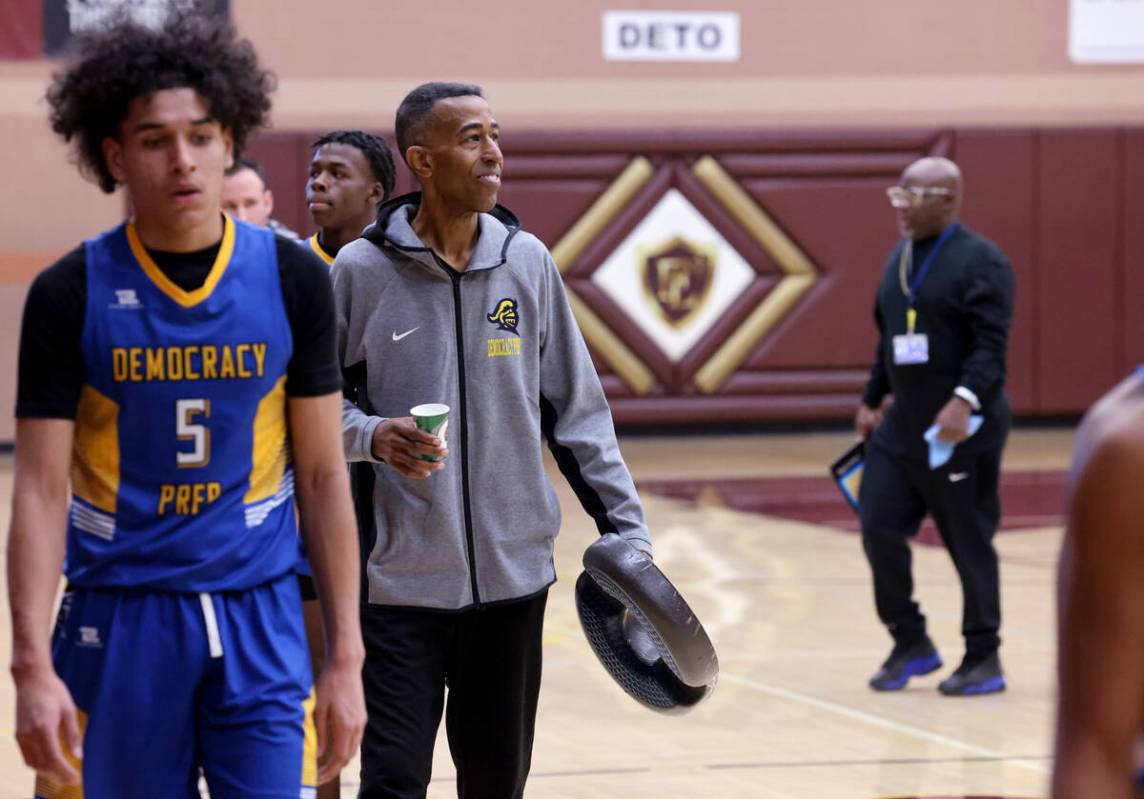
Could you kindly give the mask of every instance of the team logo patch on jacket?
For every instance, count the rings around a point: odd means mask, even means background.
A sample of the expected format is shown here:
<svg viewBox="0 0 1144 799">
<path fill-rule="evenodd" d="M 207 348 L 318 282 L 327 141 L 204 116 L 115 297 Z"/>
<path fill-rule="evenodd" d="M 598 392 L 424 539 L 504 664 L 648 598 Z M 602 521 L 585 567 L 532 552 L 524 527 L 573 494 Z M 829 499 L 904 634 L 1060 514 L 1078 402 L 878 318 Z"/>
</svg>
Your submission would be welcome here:
<svg viewBox="0 0 1144 799">
<path fill-rule="evenodd" d="M 494 310 L 486 316 L 487 321 L 497 325 L 497 329 L 507 331 L 519 336 L 517 331 L 518 317 L 517 301 L 512 297 L 499 300 Z"/>
</svg>

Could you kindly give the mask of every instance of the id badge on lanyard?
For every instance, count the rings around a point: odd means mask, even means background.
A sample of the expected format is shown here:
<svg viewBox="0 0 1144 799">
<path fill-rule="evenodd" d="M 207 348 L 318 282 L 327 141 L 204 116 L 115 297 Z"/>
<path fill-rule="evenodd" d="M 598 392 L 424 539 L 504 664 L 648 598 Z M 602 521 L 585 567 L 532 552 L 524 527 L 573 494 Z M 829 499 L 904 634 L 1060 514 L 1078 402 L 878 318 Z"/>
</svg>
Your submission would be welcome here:
<svg viewBox="0 0 1144 799">
<path fill-rule="evenodd" d="M 911 307 L 907 312 L 907 334 L 894 336 L 892 340 L 894 349 L 894 364 L 899 365 L 913 365 L 924 364 L 928 362 L 928 337 L 924 334 L 918 334 L 914 333 L 916 321 L 916 310 Z"/>
<path fill-rule="evenodd" d="M 945 229 L 908 286 L 905 277 L 906 254 L 904 250 L 901 265 L 900 278 L 904 292 L 910 304 L 907 310 L 907 334 L 893 336 L 894 365 L 919 365 L 928 363 L 929 357 L 928 335 L 916 332 L 917 312 L 913 305 L 917 290 L 924 280 L 938 253 L 946 242 L 958 228 L 956 221 Z M 906 245 L 912 254 L 912 241 Z"/>
</svg>

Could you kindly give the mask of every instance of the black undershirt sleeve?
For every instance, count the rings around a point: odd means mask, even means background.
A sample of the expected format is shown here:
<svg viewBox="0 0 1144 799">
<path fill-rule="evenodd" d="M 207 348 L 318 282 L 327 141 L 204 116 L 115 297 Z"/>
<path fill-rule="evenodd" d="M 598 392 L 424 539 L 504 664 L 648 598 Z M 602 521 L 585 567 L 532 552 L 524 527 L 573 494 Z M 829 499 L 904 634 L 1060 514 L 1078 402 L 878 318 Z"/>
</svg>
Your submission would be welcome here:
<svg viewBox="0 0 1144 799">
<path fill-rule="evenodd" d="M 49 418 L 74 419 L 85 374 L 80 347 L 85 310 L 86 292 L 85 252 L 82 244 L 39 274 L 31 284 L 25 301 L 19 345 L 16 418 Z"/>
<path fill-rule="evenodd" d="M 74 418 L 85 376 L 81 347 L 86 301 L 86 261 L 82 244 L 37 276 L 31 285 L 25 302 L 18 357 L 17 418 Z M 288 368 L 286 389 L 289 396 L 317 396 L 341 391 L 342 381 L 336 358 L 336 330 L 332 289 L 325 263 L 305 247 L 280 237 L 275 238 L 283 300 L 292 332 L 293 352 Z M 218 246 L 191 253 L 149 252 L 160 268 L 179 287 L 190 291 L 202 285 L 218 252 Z"/>
<path fill-rule="evenodd" d="M 283 297 L 293 336 L 293 355 L 289 366 L 286 389 L 288 395 L 297 397 L 318 396 L 341 391 L 343 383 L 336 352 L 336 321 L 333 291 L 328 268 L 324 261 L 303 244 L 276 237 Z"/>
</svg>

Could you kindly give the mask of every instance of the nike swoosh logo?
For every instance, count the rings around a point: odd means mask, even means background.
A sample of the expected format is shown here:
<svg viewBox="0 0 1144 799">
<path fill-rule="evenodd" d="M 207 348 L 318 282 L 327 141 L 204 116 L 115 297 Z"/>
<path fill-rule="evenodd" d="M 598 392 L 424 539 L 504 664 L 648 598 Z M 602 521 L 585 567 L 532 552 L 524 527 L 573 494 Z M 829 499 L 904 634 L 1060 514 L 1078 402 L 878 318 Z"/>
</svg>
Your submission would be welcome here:
<svg viewBox="0 0 1144 799">
<path fill-rule="evenodd" d="M 950 473 L 948 476 L 949 481 L 956 483 L 968 478 L 970 475 L 966 472 L 959 473 Z"/>
<path fill-rule="evenodd" d="M 399 341 L 407 336 L 411 334 L 419 329 L 419 327 L 416 327 L 398 335 L 395 329 L 392 334 L 392 340 L 395 342 Z"/>
</svg>

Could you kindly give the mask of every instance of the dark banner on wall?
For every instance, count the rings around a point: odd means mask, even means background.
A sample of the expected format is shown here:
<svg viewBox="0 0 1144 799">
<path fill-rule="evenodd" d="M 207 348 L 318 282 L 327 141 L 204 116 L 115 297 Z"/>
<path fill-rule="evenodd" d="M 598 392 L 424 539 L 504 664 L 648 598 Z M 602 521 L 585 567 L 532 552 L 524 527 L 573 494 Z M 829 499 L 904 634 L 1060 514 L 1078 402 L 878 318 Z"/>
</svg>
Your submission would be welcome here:
<svg viewBox="0 0 1144 799">
<path fill-rule="evenodd" d="M 161 26 L 172 10 L 197 7 L 204 13 L 224 17 L 228 12 L 229 0 L 43 0 L 43 55 L 51 57 L 64 53 L 74 35 L 99 27 L 116 14 L 125 11 L 138 21 L 151 26 Z"/>
</svg>

